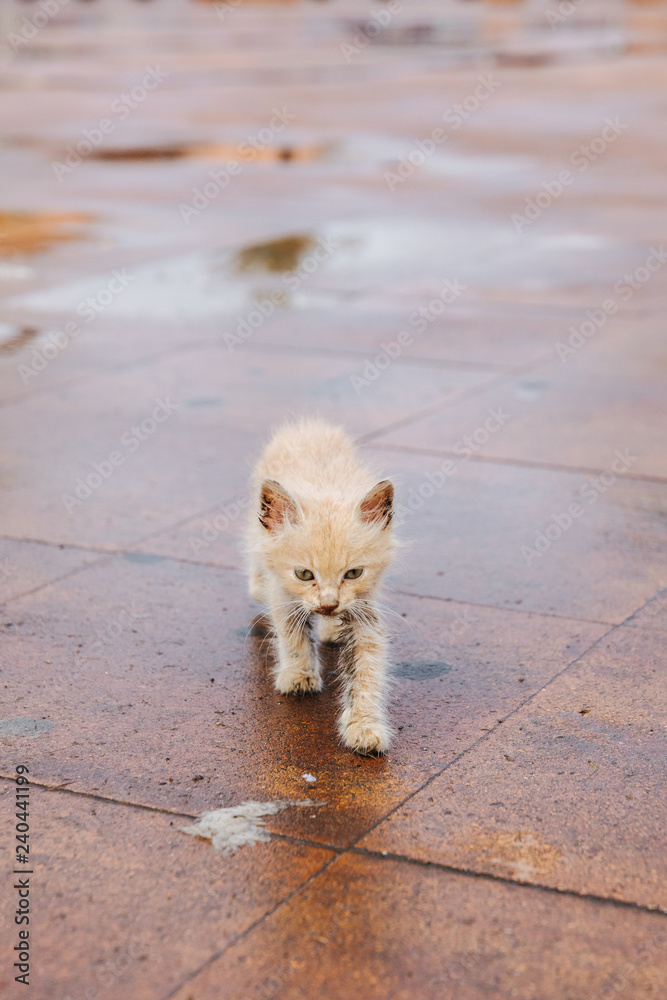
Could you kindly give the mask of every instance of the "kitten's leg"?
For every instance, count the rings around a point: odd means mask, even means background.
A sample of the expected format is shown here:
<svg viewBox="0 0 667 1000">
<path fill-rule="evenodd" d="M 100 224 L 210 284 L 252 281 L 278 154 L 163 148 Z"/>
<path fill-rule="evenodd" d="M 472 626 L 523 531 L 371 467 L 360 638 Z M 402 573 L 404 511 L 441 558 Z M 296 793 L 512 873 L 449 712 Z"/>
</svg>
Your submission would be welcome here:
<svg viewBox="0 0 667 1000">
<path fill-rule="evenodd" d="M 322 682 L 319 665 L 311 638 L 309 624 L 298 612 L 299 604 L 287 605 L 279 598 L 271 601 L 271 613 L 276 639 L 277 663 L 275 671 L 275 686 L 282 694 L 317 692 L 322 691 Z"/>
<path fill-rule="evenodd" d="M 341 637 L 344 643 L 341 655 L 344 683 L 342 704 L 343 708 L 338 724 L 339 732 L 346 746 L 362 754 L 383 752 L 388 749 L 391 733 L 386 716 L 385 705 L 386 663 L 386 643 L 382 623 L 370 606 L 366 606 L 364 613 L 364 622 L 353 619 L 345 626 Z"/>
</svg>

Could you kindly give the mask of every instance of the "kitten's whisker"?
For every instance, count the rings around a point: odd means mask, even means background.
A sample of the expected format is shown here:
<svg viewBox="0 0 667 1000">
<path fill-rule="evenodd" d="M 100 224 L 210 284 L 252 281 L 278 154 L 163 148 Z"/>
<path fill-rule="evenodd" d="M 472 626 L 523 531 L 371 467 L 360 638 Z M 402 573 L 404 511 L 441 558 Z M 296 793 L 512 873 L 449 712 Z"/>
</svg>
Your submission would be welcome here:
<svg viewBox="0 0 667 1000">
<path fill-rule="evenodd" d="M 274 621 L 267 612 L 262 612 L 254 617 L 249 627 L 244 640 L 244 654 L 247 653 L 248 640 L 252 634 L 251 630 L 258 621 L 264 620 L 267 624 L 266 634 L 263 636 L 259 646 L 259 652 L 260 656 L 264 654 L 266 645 L 271 643 L 276 636 L 281 623 Z M 282 602 L 275 608 L 278 610 L 287 607 L 295 608 L 295 602 L 292 600 Z"/>
<path fill-rule="evenodd" d="M 285 601 L 271 606 L 272 613 L 278 612 L 282 609 L 287 608 L 291 611 L 298 607 L 299 603 L 293 598 Z"/>
<path fill-rule="evenodd" d="M 259 613 L 254 615 L 246 629 L 243 646 L 243 655 L 246 656 L 248 649 L 248 640 L 253 634 L 254 627 L 262 621 L 265 617 L 264 613 Z"/>
<path fill-rule="evenodd" d="M 271 644 L 276 635 L 276 631 L 274 627 L 272 627 L 267 630 L 267 634 L 263 637 L 259 648 L 259 652 L 261 656 L 265 655 L 265 650 L 264 648 L 266 644 Z"/>
<path fill-rule="evenodd" d="M 366 601 L 359 600 L 350 606 L 349 610 L 353 618 L 360 624 L 367 628 L 377 627 L 380 617 L 375 608 Z"/>
<path fill-rule="evenodd" d="M 291 609 L 288 614 L 284 616 L 277 625 L 278 628 L 293 632 L 302 631 L 305 627 L 310 614 L 309 609 L 304 606 L 294 602 L 285 602 L 292 605 Z"/>
</svg>

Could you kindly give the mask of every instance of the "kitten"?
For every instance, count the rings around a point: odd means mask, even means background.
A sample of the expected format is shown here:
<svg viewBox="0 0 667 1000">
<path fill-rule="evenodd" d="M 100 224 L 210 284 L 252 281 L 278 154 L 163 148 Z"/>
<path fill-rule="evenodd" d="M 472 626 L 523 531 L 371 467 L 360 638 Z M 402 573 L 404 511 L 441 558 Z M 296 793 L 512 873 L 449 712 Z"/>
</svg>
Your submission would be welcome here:
<svg viewBox="0 0 667 1000">
<path fill-rule="evenodd" d="M 282 694 L 316 692 L 322 689 L 321 671 L 311 634 L 312 616 L 317 616 L 319 640 L 340 642 L 344 689 L 338 728 L 345 745 L 360 753 L 385 752 L 391 738 L 385 710 L 386 640 L 376 598 L 381 578 L 391 560 L 395 544 L 391 526 L 394 489 L 389 479 L 378 483 L 361 461 L 344 430 L 316 419 L 284 426 L 273 436 L 256 468 L 253 479 L 254 511 L 248 534 L 251 596 L 268 607 L 275 634 L 276 657 L 275 686 Z"/>
</svg>

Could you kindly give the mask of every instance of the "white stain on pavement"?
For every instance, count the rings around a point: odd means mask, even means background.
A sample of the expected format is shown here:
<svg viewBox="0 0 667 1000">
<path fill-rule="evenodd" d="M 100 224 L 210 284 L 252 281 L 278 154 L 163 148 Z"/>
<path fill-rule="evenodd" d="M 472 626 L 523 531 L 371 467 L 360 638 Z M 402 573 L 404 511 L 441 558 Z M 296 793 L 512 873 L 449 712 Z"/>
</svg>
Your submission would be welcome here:
<svg viewBox="0 0 667 1000">
<path fill-rule="evenodd" d="M 192 826 L 180 828 L 182 832 L 198 838 L 210 839 L 216 852 L 229 855 L 245 845 L 270 841 L 270 833 L 264 829 L 263 817 L 277 814 L 290 807 L 319 807 L 325 803 L 311 800 L 278 801 L 272 802 L 244 802 L 238 806 L 223 808 L 203 813 Z"/>
</svg>

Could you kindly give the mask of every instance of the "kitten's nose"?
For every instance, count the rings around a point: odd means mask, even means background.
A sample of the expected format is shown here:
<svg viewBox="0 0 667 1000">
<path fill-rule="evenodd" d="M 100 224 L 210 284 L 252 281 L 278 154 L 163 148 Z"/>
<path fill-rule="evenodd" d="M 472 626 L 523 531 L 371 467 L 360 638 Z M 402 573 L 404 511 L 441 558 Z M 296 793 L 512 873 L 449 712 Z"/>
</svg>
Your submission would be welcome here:
<svg viewBox="0 0 667 1000">
<path fill-rule="evenodd" d="M 334 613 L 338 607 L 339 602 L 332 604 L 321 604 L 319 610 L 321 614 L 330 615 Z"/>
</svg>

